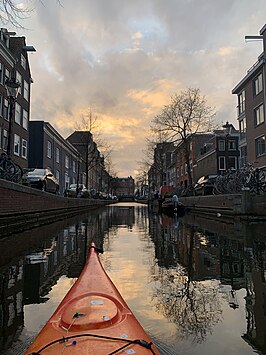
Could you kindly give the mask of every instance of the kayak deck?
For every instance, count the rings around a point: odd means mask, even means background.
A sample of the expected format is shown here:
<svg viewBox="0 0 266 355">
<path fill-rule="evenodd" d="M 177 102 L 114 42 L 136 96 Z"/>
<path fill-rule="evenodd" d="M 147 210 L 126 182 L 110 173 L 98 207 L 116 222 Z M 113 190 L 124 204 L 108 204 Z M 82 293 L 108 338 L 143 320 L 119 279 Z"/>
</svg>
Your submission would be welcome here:
<svg viewBox="0 0 266 355">
<path fill-rule="evenodd" d="M 92 243 L 86 264 L 79 278 L 67 294 L 54 313 L 25 354 L 95 354 L 99 355 L 124 354 L 159 354 L 159 353 L 144 330 L 131 311 L 101 265 L 95 245 Z"/>
</svg>

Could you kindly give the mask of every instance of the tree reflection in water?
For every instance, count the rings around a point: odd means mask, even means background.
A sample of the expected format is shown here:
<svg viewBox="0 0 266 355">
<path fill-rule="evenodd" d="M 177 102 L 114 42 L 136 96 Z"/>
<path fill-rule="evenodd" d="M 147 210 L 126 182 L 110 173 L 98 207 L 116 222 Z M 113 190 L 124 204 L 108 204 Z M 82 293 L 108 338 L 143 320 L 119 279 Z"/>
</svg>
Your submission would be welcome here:
<svg viewBox="0 0 266 355">
<path fill-rule="evenodd" d="M 214 281 L 197 281 L 193 280 L 193 259 L 194 237 L 194 232 L 192 229 L 191 233 L 188 266 L 184 267 L 179 264 L 174 268 L 167 269 L 159 267 L 154 274 L 155 275 L 155 288 L 153 297 L 153 301 L 158 311 L 164 315 L 168 319 L 179 327 L 180 338 L 185 339 L 190 338 L 191 341 L 199 343 L 204 342 L 208 334 L 212 332 L 213 326 L 219 322 L 222 316 L 221 297 L 218 286 L 214 285 Z"/>
</svg>

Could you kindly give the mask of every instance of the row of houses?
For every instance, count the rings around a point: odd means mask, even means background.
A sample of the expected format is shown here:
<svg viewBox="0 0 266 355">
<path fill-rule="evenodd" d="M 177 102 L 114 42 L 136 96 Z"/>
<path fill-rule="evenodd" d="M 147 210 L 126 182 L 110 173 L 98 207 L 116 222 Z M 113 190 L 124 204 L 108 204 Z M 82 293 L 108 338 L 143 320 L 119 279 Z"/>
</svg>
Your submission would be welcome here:
<svg viewBox="0 0 266 355">
<path fill-rule="evenodd" d="M 33 168 L 49 168 L 54 174 L 59 182 L 61 195 L 70 184 L 83 183 L 88 189 L 92 189 L 97 192 L 114 193 L 112 186 L 112 179 L 105 166 L 104 158 L 93 139 L 91 132 L 87 131 L 75 131 L 66 139 L 61 136 L 49 122 L 43 121 L 37 121 L 30 119 L 30 104 L 32 79 L 28 55 L 28 51 L 35 51 L 35 47 L 27 45 L 25 37 L 16 37 L 16 32 L 10 32 L 4 28 L 0 28 L 0 154 L 8 152 L 12 160 L 24 169 Z M 17 96 L 12 106 L 5 83 L 12 80 L 19 85 Z M 120 184 L 115 180 L 113 185 L 119 190 Z"/>
<path fill-rule="evenodd" d="M 102 192 L 106 194 L 123 195 L 131 195 L 134 190 L 134 180 L 131 176 L 124 178 L 112 177 L 106 169 L 104 158 L 93 139 L 93 135 L 88 131 L 75 131 L 68 138 L 63 138 L 49 122 L 30 120 L 30 104 L 32 79 L 29 62 L 28 52 L 36 51 L 34 47 L 27 45 L 25 37 L 16 37 L 16 33 L 10 32 L 4 28 L 0 28 L 0 154 L 7 152 L 8 144 L 11 144 L 9 153 L 12 160 L 26 170 L 30 168 L 49 168 L 58 180 L 60 187 L 60 194 L 64 193 L 65 189 L 71 184 L 81 183 L 94 192 Z M 12 79 L 19 84 L 18 93 L 12 110 L 5 83 Z"/>
<path fill-rule="evenodd" d="M 154 150 L 154 156 L 153 163 L 148 173 L 149 186 L 151 191 L 157 191 L 161 185 L 170 185 L 174 187 L 188 188 L 189 183 L 188 169 L 190 169 L 192 177 L 192 183 L 194 183 L 203 175 L 221 174 L 229 169 L 238 169 L 250 163 L 259 168 L 266 167 L 266 150 L 265 146 L 266 126 L 265 114 L 266 92 L 266 26 L 265 24 L 258 35 L 253 38 L 260 39 L 263 43 L 263 51 L 253 66 L 249 69 L 246 74 L 235 87 L 231 93 L 237 95 L 237 118 L 239 126 L 238 129 L 228 122 L 223 126 L 222 130 L 217 130 L 210 134 L 196 134 L 191 137 L 189 150 L 190 152 L 190 162 L 188 167 L 185 158 L 183 142 L 176 146 L 171 142 L 166 142 L 158 143 Z"/>
</svg>

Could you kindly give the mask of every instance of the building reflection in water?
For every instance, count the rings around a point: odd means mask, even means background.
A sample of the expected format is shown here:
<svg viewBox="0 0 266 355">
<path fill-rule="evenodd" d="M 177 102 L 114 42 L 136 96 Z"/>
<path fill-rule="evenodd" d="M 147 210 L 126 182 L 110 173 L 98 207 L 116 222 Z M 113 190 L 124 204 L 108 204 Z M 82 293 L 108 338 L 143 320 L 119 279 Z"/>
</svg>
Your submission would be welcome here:
<svg viewBox="0 0 266 355">
<path fill-rule="evenodd" d="M 24 326 L 23 306 L 46 302 L 49 298 L 49 292 L 63 275 L 71 279 L 79 277 L 87 256 L 88 246 L 92 240 L 101 248 L 109 249 L 109 245 L 116 236 L 119 228 L 126 228 L 130 234 L 133 227 L 138 229 L 142 238 L 150 239 L 153 243 L 155 257 L 150 267 L 151 281 L 153 285 L 153 303 L 158 313 L 179 326 L 179 337 L 199 343 L 203 342 L 216 324 L 222 321 L 223 302 L 225 298 L 232 312 L 238 312 L 239 303 L 237 298 L 239 289 L 246 289 L 246 331 L 242 338 L 260 350 L 266 352 L 266 245 L 264 225 L 260 224 L 255 225 L 236 222 L 224 223 L 220 221 L 210 220 L 189 215 L 181 219 L 165 215 L 149 214 L 147 208 L 142 206 L 117 205 L 108 207 L 101 210 L 16 235 L 4 240 L 0 240 L 1 255 L 0 260 L 0 350 L 8 349 L 19 338 Z"/>
<path fill-rule="evenodd" d="M 153 216 L 149 227 L 155 246 L 156 257 L 158 261 L 157 271 L 153 271 L 154 277 L 160 279 L 154 296 L 158 309 L 170 320 L 180 325 L 184 337 L 192 335 L 197 342 L 203 341 L 214 324 L 220 321 L 221 310 L 219 302 L 220 294 L 217 290 L 221 289 L 233 311 L 239 307 L 237 296 L 237 290 L 246 289 L 245 301 L 247 326 L 246 333 L 241 337 L 247 342 L 262 352 L 266 354 L 266 244 L 265 223 L 247 224 L 236 221 L 228 223 L 189 216 L 180 219 L 161 214 L 161 216 Z M 217 280 L 216 286 L 214 280 Z"/>
</svg>

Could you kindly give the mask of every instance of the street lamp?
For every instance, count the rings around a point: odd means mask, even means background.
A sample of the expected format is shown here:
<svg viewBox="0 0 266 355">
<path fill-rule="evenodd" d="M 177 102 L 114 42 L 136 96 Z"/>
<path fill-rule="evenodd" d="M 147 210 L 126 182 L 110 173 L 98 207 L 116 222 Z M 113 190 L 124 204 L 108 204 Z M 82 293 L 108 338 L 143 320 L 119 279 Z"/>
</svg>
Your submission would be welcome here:
<svg viewBox="0 0 266 355">
<path fill-rule="evenodd" d="M 7 96 L 9 104 L 9 128 L 8 133 L 7 152 L 7 156 L 10 157 L 11 155 L 12 137 L 13 117 L 13 113 L 20 85 L 20 83 L 16 81 L 16 80 L 13 76 L 11 79 L 7 79 L 5 83 L 5 85 L 7 92 Z"/>
</svg>

